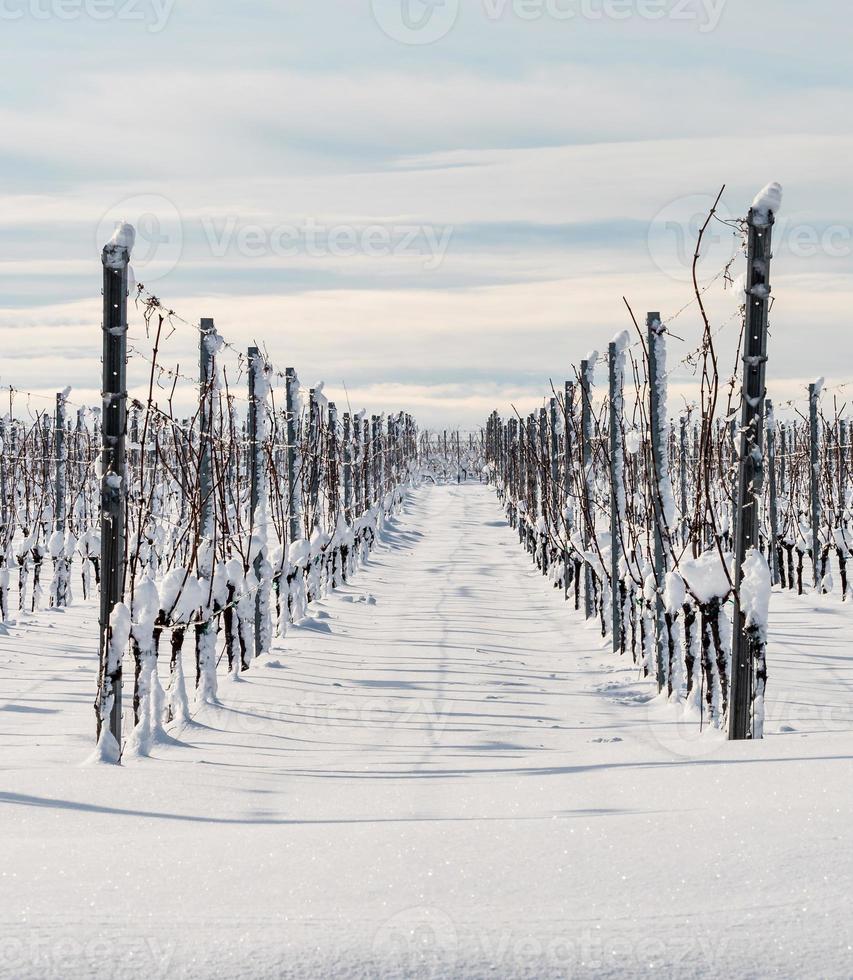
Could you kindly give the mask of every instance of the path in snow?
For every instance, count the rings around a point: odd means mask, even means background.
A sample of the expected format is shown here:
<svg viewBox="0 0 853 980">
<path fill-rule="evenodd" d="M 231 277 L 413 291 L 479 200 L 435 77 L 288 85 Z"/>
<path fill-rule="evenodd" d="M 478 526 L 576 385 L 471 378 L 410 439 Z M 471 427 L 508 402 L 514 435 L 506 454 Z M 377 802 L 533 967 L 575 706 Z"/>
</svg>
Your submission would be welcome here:
<svg viewBox="0 0 853 980">
<path fill-rule="evenodd" d="M 312 608 L 313 616 L 240 681 L 220 680 L 221 708 L 202 710 L 174 742 L 120 768 L 78 765 L 91 749 L 95 614 L 92 605 L 44 613 L 0 641 L 0 976 L 15 977 L 486 977 L 628 976 L 849 977 L 853 972 L 851 804 L 853 797 L 853 659 L 846 643 L 852 616 L 839 602 L 775 596 L 767 740 L 760 744 L 730 744 L 681 721 L 625 661 L 618 659 L 531 566 L 488 487 L 419 488 L 354 583 Z"/>
</svg>

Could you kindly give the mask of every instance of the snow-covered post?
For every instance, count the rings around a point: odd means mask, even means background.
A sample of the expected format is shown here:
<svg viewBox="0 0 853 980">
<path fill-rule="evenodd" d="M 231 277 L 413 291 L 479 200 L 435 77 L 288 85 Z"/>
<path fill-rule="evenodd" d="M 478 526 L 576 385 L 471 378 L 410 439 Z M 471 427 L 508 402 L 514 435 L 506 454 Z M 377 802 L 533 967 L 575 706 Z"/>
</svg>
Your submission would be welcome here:
<svg viewBox="0 0 853 980">
<path fill-rule="evenodd" d="M 385 450 L 383 454 L 383 481 L 382 488 L 383 496 L 392 491 L 395 483 L 394 473 L 395 459 L 395 430 L 393 417 L 389 416 L 386 420 L 384 429 L 385 435 Z M 457 463 L 458 465 L 458 432 L 456 434 Z"/>
<path fill-rule="evenodd" d="M 86 491 L 87 483 L 86 479 L 87 465 L 85 454 L 86 433 L 84 408 L 78 408 L 76 415 L 75 442 L 75 479 L 78 495 L 74 503 L 74 515 L 77 523 L 76 527 L 79 534 L 87 530 L 89 525 L 88 516 L 88 495 Z"/>
<path fill-rule="evenodd" d="M 258 371 L 263 371 L 263 363 L 260 358 L 259 348 L 251 346 L 247 349 L 248 373 L 248 397 L 249 401 L 248 414 L 249 465 L 250 487 L 250 520 L 254 525 L 259 498 L 261 469 L 263 465 L 262 450 L 258 443 L 258 419 L 259 411 L 258 400 L 259 394 L 257 382 Z"/>
<path fill-rule="evenodd" d="M 354 473 L 352 465 L 354 488 L 354 511 L 352 523 L 353 527 L 364 512 L 364 482 L 362 478 L 362 471 L 364 450 L 363 441 L 363 417 L 361 412 L 354 414 L 352 421 L 353 429 L 353 457 Z"/>
<path fill-rule="evenodd" d="M 564 431 L 563 460 L 563 479 L 564 491 L 562 495 L 563 512 L 565 527 L 566 548 L 564 555 L 564 597 L 568 599 L 571 582 L 570 569 L 571 571 L 570 546 L 573 529 L 573 511 L 569 499 L 570 490 L 573 481 L 574 463 L 572 459 L 574 427 L 574 383 L 566 380 L 564 388 Z"/>
<path fill-rule="evenodd" d="M 271 571 L 267 558 L 267 513 L 268 495 L 265 459 L 265 445 L 267 437 L 267 398 L 269 386 L 265 362 L 258 347 L 249 347 L 248 352 L 249 374 L 249 393 L 250 491 L 250 506 L 252 537 L 250 548 L 256 587 L 254 609 L 254 657 L 258 658 L 269 649 L 271 641 L 271 628 L 269 608 L 269 595 Z"/>
<path fill-rule="evenodd" d="M 819 482 L 819 434 L 818 417 L 819 399 L 823 384 L 823 378 L 809 385 L 809 438 L 810 460 L 810 504 L 813 574 L 813 584 L 816 592 L 821 586 L 822 578 L 820 536 L 821 506 Z"/>
<path fill-rule="evenodd" d="M 770 558 L 771 578 L 772 585 L 780 584 L 779 555 L 778 504 L 778 497 L 776 463 L 776 441 L 775 418 L 772 400 L 767 399 L 765 403 L 765 422 L 767 449 L 767 463 L 769 478 L 769 506 L 770 538 L 768 550 Z"/>
<path fill-rule="evenodd" d="M 212 443 L 214 420 L 215 355 L 221 343 L 216 331 L 213 318 L 202 318 L 200 322 L 199 355 L 200 437 L 199 454 L 199 512 L 200 516 L 198 561 L 200 576 L 205 582 L 205 599 L 202 609 L 201 621 L 196 625 L 197 697 L 199 703 L 215 703 L 217 692 L 215 644 L 216 640 L 214 580 L 216 569 L 216 556 L 214 551 L 215 527 L 215 499 L 212 468 Z"/>
<path fill-rule="evenodd" d="M 538 523 L 540 540 L 540 566 L 543 574 L 547 574 L 549 565 L 548 546 L 549 506 L 550 489 L 549 491 L 550 469 L 548 462 L 549 449 L 548 428 L 548 416 L 546 410 L 543 406 L 539 411 L 538 422 L 538 450 L 537 471 L 539 479 L 539 519 Z"/>
<path fill-rule="evenodd" d="M 50 589 L 52 605 L 59 608 L 66 607 L 70 599 L 70 566 L 77 540 L 69 533 L 67 537 L 68 548 L 66 548 L 66 492 L 68 455 L 65 416 L 66 400 L 70 389 L 56 394 L 56 406 L 54 435 L 55 489 L 54 530 L 48 542 L 48 551 L 53 563 L 54 571 Z"/>
<path fill-rule="evenodd" d="M 66 523 L 66 472 L 67 454 L 65 424 L 65 412 L 67 391 L 56 393 L 55 435 L 54 439 L 55 461 L 55 502 L 54 525 L 56 531 L 64 532 Z"/>
<path fill-rule="evenodd" d="M 201 533 L 202 537 L 213 537 L 215 499 L 214 498 L 212 472 L 212 436 L 214 408 L 211 388 L 213 380 L 212 373 L 213 367 L 212 350 L 216 333 L 214 319 L 202 318 L 200 322 L 199 351 L 200 427 L 199 487 L 200 491 L 199 505 Z"/>
<path fill-rule="evenodd" d="M 558 439 L 559 435 L 557 399 L 552 397 L 550 401 L 550 445 L 551 491 L 551 511 L 554 524 L 555 537 L 558 536 L 560 523 L 560 495 L 559 490 L 560 484 Z"/>
<path fill-rule="evenodd" d="M 457 477 L 457 484 L 461 484 L 461 457 L 460 434 L 458 428 L 456 431 L 456 455 Z"/>
<path fill-rule="evenodd" d="M 289 539 L 291 544 L 302 537 L 301 502 L 302 493 L 300 472 L 301 464 L 298 448 L 299 384 L 295 369 L 290 367 L 285 370 L 286 381 L 287 481 L 288 489 Z"/>
<path fill-rule="evenodd" d="M 349 412 L 343 414 L 343 478 L 344 500 L 344 513 L 347 524 L 351 526 L 353 521 L 352 508 L 352 449 L 351 416 Z"/>
<path fill-rule="evenodd" d="M 42 488 L 47 502 L 49 499 L 50 493 L 50 480 L 52 441 L 51 421 L 48 413 L 44 412 L 41 417 L 42 476 Z M 51 505 L 48 501 L 41 512 L 40 517 L 44 534 L 47 535 L 52 522 Z"/>
<path fill-rule="evenodd" d="M 834 532 L 836 551 L 838 556 L 842 590 L 842 602 L 847 600 L 849 590 L 847 572 L 847 566 L 850 550 L 847 496 L 848 467 L 847 458 L 847 450 L 849 435 L 848 423 L 846 419 L 839 419 L 837 428 L 838 456 L 838 519 L 836 528 Z"/>
<path fill-rule="evenodd" d="M 629 341 L 628 332 L 621 332 L 609 345 L 608 351 L 609 371 L 609 403 L 610 483 L 611 583 L 612 648 L 615 654 L 622 651 L 622 605 L 620 578 L 621 542 L 621 528 L 625 517 L 626 503 L 624 484 L 624 451 L 622 426 L 625 350 Z"/>
<path fill-rule="evenodd" d="M 5 532 L 9 510 L 6 492 L 6 466 L 7 442 L 8 436 L 5 419 L 0 418 L 0 488 L 2 488 L 2 496 L 0 496 L 0 521 Z"/>
<path fill-rule="evenodd" d="M 674 508 L 674 502 L 669 477 L 667 444 L 666 365 L 665 328 L 661 322 L 659 312 L 649 312 L 646 320 L 649 367 L 650 417 L 653 469 L 654 554 L 655 604 L 656 677 L 659 691 L 663 690 L 666 680 L 664 661 L 664 649 L 667 634 L 663 596 L 666 570 L 666 551 Z"/>
<path fill-rule="evenodd" d="M 846 419 L 840 419 L 838 423 L 838 507 L 839 519 L 838 523 L 840 528 L 846 529 L 848 523 L 846 518 L 847 504 L 847 475 L 848 469 L 846 459 L 846 449 L 848 442 L 848 425 Z"/>
<path fill-rule="evenodd" d="M 0 418 L 0 569 L 5 568 L 7 550 L 12 538 L 9 525 L 9 497 L 7 491 L 6 446 L 7 435 L 5 422 Z M 0 618 L 5 618 L 5 610 L 3 602 L 5 598 L 5 591 L 0 587 L 0 614 Z M 8 571 L 5 578 L 8 579 Z"/>
<path fill-rule="evenodd" d="M 322 458 L 321 435 L 321 412 L 319 400 L 317 396 L 317 389 L 311 388 L 309 392 L 309 420 L 308 439 L 310 463 L 310 477 L 308 489 L 308 495 L 312 524 L 314 528 L 322 526 L 320 516 L 320 493 Z"/>
<path fill-rule="evenodd" d="M 302 484 L 303 462 L 300 446 L 300 431 L 301 405 L 299 379 L 294 368 L 288 367 L 285 371 L 286 385 L 287 477 L 288 499 L 288 570 L 287 574 L 288 590 L 287 604 L 294 622 L 305 617 L 306 598 L 304 570 L 308 554 L 308 544 L 304 537 L 304 526 L 302 508 Z"/>
<path fill-rule="evenodd" d="M 734 611 L 729 723 L 729 738 L 736 741 L 761 736 L 760 725 L 753 725 L 753 692 L 757 664 L 763 670 L 766 623 L 756 623 L 754 611 L 746 606 L 741 591 L 747 558 L 756 563 L 765 561 L 758 550 L 759 536 L 758 506 L 763 476 L 763 430 L 770 281 L 772 230 L 781 200 L 781 186 L 771 183 L 755 199 L 747 219 L 748 233 L 746 296 L 741 414 L 734 580 Z M 761 598 L 752 595 L 749 606 L 762 606 Z M 749 571 L 750 581 L 757 581 L 761 576 L 757 570 Z M 763 675 L 760 679 L 762 697 L 764 681 Z"/>
<path fill-rule="evenodd" d="M 682 529 L 682 544 L 685 548 L 688 544 L 690 533 L 690 520 L 688 512 L 688 489 L 687 485 L 688 473 L 688 416 L 682 415 L 680 419 L 679 454 L 679 479 Z"/>
<path fill-rule="evenodd" d="M 374 415 L 372 419 L 371 440 L 371 455 L 372 489 L 371 500 L 372 504 L 378 504 L 381 499 L 381 421 L 380 416 Z M 445 465 L 447 458 L 447 434 L 445 430 Z"/>
<path fill-rule="evenodd" d="M 527 487 L 526 494 L 527 514 L 526 531 L 528 551 L 536 560 L 536 527 L 538 516 L 538 488 L 539 470 L 537 452 L 538 428 L 535 414 L 531 413 L 527 420 Z"/>
<path fill-rule="evenodd" d="M 592 352 L 581 364 L 580 376 L 582 396 L 582 451 L 584 530 L 583 541 L 585 549 L 589 548 L 593 533 L 592 500 L 592 448 L 593 428 L 591 406 L 591 390 L 595 365 L 598 356 L 597 352 Z M 585 560 L 584 565 L 585 619 L 591 619 L 595 613 L 593 605 L 592 586 L 593 575 L 591 565 Z"/>
<path fill-rule="evenodd" d="M 371 476 L 371 446 L 370 423 L 366 416 L 361 419 L 361 467 L 363 483 L 362 492 L 362 514 L 366 514 L 371 506 L 370 480 Z"/>
<path fill-rule="evenodd" d="M 102 433 L 101 476 L 101 533 L 99 643 L 99 687 L 96 703 L 97 731 L 102 757 L 117 762 L 120 755 L 121 733 L 121 716 L 122 658 L 128 637 L 125 633 L 125 606 L 120 617 L 122 636 L 118 636 L 113 612 L 121 602 L 124 577 L 126 506 L 126 379 L 128 270 L 135 234 L 131 225 L 121 223 L 102 253 L 103 277 Z"/>
</svg>

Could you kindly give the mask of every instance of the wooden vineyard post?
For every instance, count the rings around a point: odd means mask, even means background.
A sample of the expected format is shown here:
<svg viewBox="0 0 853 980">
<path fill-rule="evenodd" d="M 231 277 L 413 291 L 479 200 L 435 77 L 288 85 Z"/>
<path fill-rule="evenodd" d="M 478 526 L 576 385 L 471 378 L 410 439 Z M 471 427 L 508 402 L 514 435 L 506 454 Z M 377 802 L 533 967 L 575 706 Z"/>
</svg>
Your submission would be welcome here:
<svg viewBox="0 0 853 980">
<path fill-rule="evenodd" d="M 213 318 L 202 318 L 200 322 L 199 349 L 200 440 L 199 452 L 200 522 L 201 537 L 212 538 L 215 524 L 215 501 L 213 489 L 212 466 L 212 446 L 211 442 L 214 409 L 211 389 L 212 381 L 212 352 L 216 331 Z"/>
<path fill-rule="evenodd" d="M 592 458 L 591 376 L 595 361 L 585 359 L 581 363 L 582 423 L 581 427 L 582 443 L 582 463 L 583 481 L 582 494 L 584 525 L 584 547 L 589 548 L 592 537 L 592 523 L 590 489 Z M 587 560 L 583 562 L 584 576 L 585 618 L 589 621 L 594 615 L 592 588 L 592 570 Z"/>
<path fill-rule="evenodd" d="M 286 430 L 287 446 L 286 451 L 288 502 L 289 543 L 292 544 L 302 537 L 301 514 L 301 487 L 299 483 L 300 475 L 297 468 L 298 438 L 299 384 L 295 368 L 289 367 L 285 369 L 286 387 Z"/>
<path fill-rule="evenodd" d="M 349 412 L 343 414 L 343 479 L 344 501 L 344 514 L 347 524 L 351 526 L 353 521 L 352 508 L 353 485 L 352 480 L 352 447 L 351 416 Z"/>
<path fill-rule="evenodd" d="M 688 467 L 688 416 L 682 415 L 680 419 L 679 458 L 679 477 L 682 533 L 681 538 L 682 546 L 686 547 L 689 541 L 691 524 L 688 512 L 688 489 L 687 485 Z"/>
<path fill-rule="evenodd" d="M 537 471 L 539 475 L 539 514 L 543 521 L 541 537 L 541 570 L 543 574 L 547 574 L 549 566 L 548 543 L 550 484 L 550 468 L 547 464 L 549 455 L 548 416 L 544 407 L 539 410 L 538 423 L 538 462 Z"/>
<path fill-rule="evenodd" d="M 820 388 L 819 384 L 811 383 L 809 387 L 809 414 L 810 502 L 813 578 L 814 591 L 821 589 L 822 576 L 821 571 L 820 536 L 821 507 L 819 481 L 819 451 L 818 406 Z"/>
<path fill-rule="evenodd" d="M 214 541 L 216 534 L 216 500 L 213 477 L 213 455 L 215 359 L 219 341 L 213 318 L 201 318 L 200 323 L 199 348 L 199 440 L 199 511 L 200 517 L 199 538 L 206 546 L 200 549 L 199 570 L 201 577 L 212 584 L 215 566 Z M 211 610 L 207 610 L 202 621 L 196 624 L 196 687 L 198 700 L 203 703 L 215 703 L 217 691 L 215 650 L 216 626 Z"/>
<path fill-rule="evenodd" d="M 846 419 L 840 419 L 838 427 L 838 500 L 839 527 L 841 538 L 841 543 L 846 549 L 848 540 L 849 523 L 847 517 L 847 487 L 848 477 L 847 448 L 849 436 L 849 427 Z M 845 563 L 841 565 L 842 602 L 846 602 L 849 590 Z"/>
<path fill-rule="evenodd" d="M 558 406 L 557 399 L 552 397 L 549 402 L 550 414 L 549 424 L 550 442 L 550 465 L 551 499 L 550 503 L 552 518 L 552 523 L 555 535 L 558 539 L 561 521 L 560 514 L 560 484 L 558 430 Z"/>
<path fill-rule="evenodd" d="M 381 467 L 380 444 L 380 417 L 374 414 L 371 418 L 371 433 L 370 437 L 371 449 L 371 469 L 372 489 L 371 500 L 374 505 L 378 505 L 381 500 Z M 446 449 L 446 432 L 445 434 L 445 451 Z"/>
<path fill-rule="evenodd" d="M 264 364 L 258 347 L 248 347 L 247 355 L 249 368 L 248 373 L 248 393 L 249 401 L 248 424 L 250 491 L 250 523 L 253 535 L 257 533 L 256 528 L 264 468 L 263 449 L 259 435 L 261 413 L 265 410 L 265 398 L 262 397 Z M 262 595 L 260 587 L 264 557 L 262 549 L 258 548 L 253 560 L 253 569 L 256 579 L 254 626 L 254 658 L 260 657 L 263 651 L 262 622 Z M 258 539 L 264 540 L 261 534 Z"/>
<path fill-rule="evenodd" d="M 55 530 L 64 532 L 66 527 L 66 442 L 65 419 L 65 397 L 63 393 L 56 393 L 56 407 L 54 445 L 55 467 L 55 507 L 54 524 Z"/>
<path fill-rule="evenodd" d="M 770 540 L 768 544 L 772 584 L 777 585 L 781 582 L 779 562 L 778 493 L 776 463 L 776 441 L 775 420 L 772 400 L 767 399 L 765 405 L 765 419 L 767 451 L 767 462 L 769 478 L 769 500 Z"/>
<path fill-rule="evenodd" d="M 571 556 L 571 540 L 573 529 L 573 512 L 569 500 L 572 485 L 574 472 L 572 455 L 574 430 L 574 383 L 566 380 L 564 388 L 564 431 L 563 458 L 563 477 L 564 491 L 562 495 L 566 541 L 566 548 L 564 556 L 564 587 L 565 597 L 568 601 L 571 584 L 570 568 Z"/>
<path fill-rule="evenodd" d="M 621 652 L 621 605 L 619 581 L 620 547 L 620 509 L 619 505 L 622 451 L 621 446 L 621 397 L 618 359 L 620 355 L 615 342 L 610 342 L 608 350 L 609 382 L 609 423 L 611 560 L 610 575 L 611 581 L 612 649 L 615 654 Z"/>
<path fill-rule="evenodd" d="M 772 231 L 775 218 L 771 209 L 764 213 L 752 208 L 747 219 L 748 229 L 746 307 L 744 335 L 742 394 L 738 475 L 734 583 L 734 607 L 729 725 L 729 739 L 742 740 L 753 737 L 752 715 L 753 695 L 757 664 L 763 661 L 763 640 L 755 627 L 748 628 L 741 601 L 744 562 L 748 553 L 759 544 L 758 508 L 763 475 L 763 432 L 770 280 Z"/>
<path fill-rule="evenodd" d="M 338 449 L 338 416 L 336 404 L 329 401 L 328 408 L 328 443 L 325 451 L 327 456 L 327 478 L 325 483 L 327 490 L 327 502 L 329 513 L 329 523 L 332 533 L 335 534 L 340 507 L 340 493 L 338 481 L 340 475 L 337 469 Z"/>
<path fill-rule="evenodd" d="M 86 454 L 86 429 L 84 419 L 85 409 L 79 408 L 76 414 L 75 443 L 75 481 L 78 487 L 84 486 L 87 468 Z M 82 494 L 82 505 L 83 519 L 87 522 L 89 518 L 88 501 L 86 494 Z"/>
<path fill-rule="evenodd" d="M 112 645 L 111 617 L 123 594 L 125 566 L 126 500 L 126 440 L 127 406 L 126 377 L 128 268 L 132 243 L 132 229 L 124 225 L 102 251 L 103 279 L 102 435 L 101 464 L 102 468 L 100 516 L 101 538 L 99 636 L 99 686 L 96 704 L 97 734 L 100 741 L 102 725 L 108 721 L 110 734 L 114 740 L 114 761 L 118 761 L 121 743 L 122 691 L 122 652 Z"/>
<path fill-rule="evenodd" d="M 532 412 L 527 417 L 527 509 L 528 523 L 524 525 L 527 538 L 528 551 L 536 558 L 536 521 L 539 496 L 539 469 L 537 462 L 538 429 L 536 423 L 536 417 Z"/>
<path fill-rule="evenodd" d="M 370 423 L 365 416 L 361 422 L 362 434 L 361 444 L 362 456 L 361 465 L 363 486 L 362 497 L 363 511 L 369 510 L 372 505 L 372 499 L 370 491 L 371 461 L 371 446 Z"/>
<path fill-rule="evenodd" d="M 41 414 L 41 435 L 42 457 L 42 484 L 46 494 L 49 493 L 48 488 L 50 485 L 50 473 L 51 469 L 50 462 L 52 449 L 51 444 L 52 428 L 49 414 L 45 412 Z M 43 529 L 47 536 L 48 531 L 48 526 L 45 521 Z"/>
<path fill-rule="evenodd" d="M 663 592 L 666 569 L 666 543 L 668 536 L 663 496 L 667 469 L 667 449 L 664 427 L 666 407 L 661 397 L 665 383 L 664 359 L 663 355 L 665 330 L 658 312 L 652 312 L 647 315 L 647 338 L 649 365 L 650 416 L 653 469 L 654 552 L 655 602 L 655 627 L 656 677 L 659 691 L 663 690 L 666 680 L 664 664 L 664 645 L 666 641 L 666 630 Z"/>
<path fill-rule="evenodd" d="M 320 433 L 321 423 L 320 412 L 315 389 L 309 389 L 308 444 L 309 471 L 310 477 L 308 485 L 309 519 L 311 526 L 315 528 L 320 526 L 319 497 L 321 470 L 321 460 Z"/>
<path fill-rule="evenodd" d="M 11 539 L 9 524 L 9 499 L 7 491 L 6 444 L 7 434 L 5 421 L 0 418 L 0 568 L 5 566 L 8 545 Z M 9 427 L 11 431 L 12 424 L 10 419 Z M 2 616 L 2 610 L 0 610 L 0 616 Z"/>
<path fill-rule="evenodd" d="M 520 543 L 524 544 L 523 530 L 524 524 L 523 515 L 520 511 L 519 504 L 525 500 L 527 477 L 527 461 L 525 449 L 525 425 L 523 420 L 515 420 L 516 449 L 518 462 L 516 491 L 514 500 L 517 516 L 517 529 Z"/>
<path fill-rule="evenodd" d="M 395 452 L 395 429 L 393 417 L 389 416 L 386 420 L 385 432 L 386 436 L 386 448 L 383 454 L 383 494 L 390 492 L 394 482 Z M 382 430 L 380 424 L 380 436 Z"/>
<path fill-rule="evenodd" d="M 364 483 L 361 475 L 362 471 L 364 450 L 363 439 L 363 430 L 362 419 L 357 415 L 352 418 L 353 432 L 353 459 L 354 473 L 353 477 L 355 510 L 355 517 L 360 517 L 365 508 L 364 501 Z"/>
<path fill-rule="evenodd" d="M 260 356 L 260 350 L 256 347 L 249 347 L 247 351 L 248 369 L 248 395 L 249 401 L 248 422 L 249 459 L 248 464 L 250 479 L 250 522 L 254 524 L 259 500 L 260 482 L 260 461 L 258 447 L 258 410 L 256 388 L 256 371 Z"/>
</svg>

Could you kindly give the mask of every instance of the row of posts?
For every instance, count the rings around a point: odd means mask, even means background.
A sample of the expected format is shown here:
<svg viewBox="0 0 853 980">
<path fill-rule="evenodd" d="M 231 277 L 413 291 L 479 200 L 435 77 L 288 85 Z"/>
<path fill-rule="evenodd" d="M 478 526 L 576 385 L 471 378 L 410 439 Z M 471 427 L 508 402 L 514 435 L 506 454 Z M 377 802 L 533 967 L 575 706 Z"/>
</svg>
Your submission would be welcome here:
<svg viewBox="0 0 853 980">
<path fill-rule="evenodd" d="M 735 497 L 733 538 L 735 566 L 733 659 L 728 737 L 734 740 L 750 738 L 756 665 L 763 661 L 760 648 L 764 640 L 758 628 L 749 624 L 739 602 L 744 562 L 752 548 L 759 548 L 759 508 L 764 470 L 764 435 L 767 413 L 772 419 L 772 404 L 765 407 L 768 318 L 769 313 L 771 241 L 774 218 L 750 213 L 748 219 L 748 263 L 742 385 L 743 392 L 734 488 Z M 665 328 L 657 311 L 646 318 L 650 423 L 653 477 L 653 561 L 656 586 L 655 613 L 656 676 L 660 691 L 665 686 L 664 648 L 666 633 L 663 585 L 669 564 L 671 531 L 664 502 L 668 491 L 668 422 L 666 418 Z M 615 341 L 609 347 L 610 447 L 610 526 L 612 545 L 609 573 L 611 592 L 613 650 L 617 652 L 623 647 L 619 566 L 622 555 L 619 495 L 625 491 L 621 463 L 623 456 L 621 405 L 622 397 L 619 353 Z M 581 411 L 581 464 L 580 503 L 583 513 L 581 532 L 585 550 L 590 547 L 595 516 L 591 511 L 594 436 L 590 386 L 595 363 L 585 359 L 580 365 Z M 539 459 L 551 459 L 550 474 L 543 469 L 540 502 L 548 499 L 547 476 L 554 492 L 559 484 L 559 466 L 556 456 L 556 398 L 550 399 L 551 445 L 547 446 L 547 409 L 541 409 L 539 421 L 529 415 L 526 427 L 526 446 L 539 446 Z M 812 527 L 814 556 L 818 554 L 819 513 L 817 399 L 814 385 L 810 390 Z M 502 430 L 496 412 L 489 421 L 487 437 L 490 458 L 497 461 L 524 429 L 513 419 Z M 568 512 L 567 490 L 571 475 L 574 385 L 565 384 L 565 491 L 561 501 L 567 509 L 567 534 L 572 530 Z M 773 580 L 778 581 L 775 544 L 779 530 L 775 480 L 770 485 L 770 514 L 773 544 L 768 550 L 774 563 Z M 687 514 L 686 484 L 687 430 L 683 419 L 680 432 L 681 498 L 682 514 Z M 584 561 L 586 618 L 594 616 L 592 565 Z M 531 462 L 526 471 L 513 474 L 520 486 L 537 479 Z M 771 464 L 775 448 L 773 439 L 767 440 Z M 525 468 L 524 454 L 519 455 L 519 467 Z M 686 540 L 686 519 L 681 531 Z"/>
<path fill-rule="evenodd" d="M 97 712 L 99 732 L 104 705 L 110 705 L 110 732 L 120 745 L 122 661 L 108 657 L 111 615 L 124 590 L 128 476 L 126 462 L 127 405 L 126 376 L 127 350 L 127 293 L 129 254 L 126 248 L 110 243 L 103 251 L 103 323 L 101 535 L 100 672 Z M 403 414 L 387 419 L 387 440 L 383 446 L 383 417 L 376 415 L 368 419 L 345 412 L 342 421 L 343 514 L 350 525 L 356 513 L 381 502 L 385 493 L 403 475 L 406 459 L 415 456 L 417 437 L 413 418 Z M 218 339 L 213 319 L 200 320 L 199 352 L 200 428 L 199 463 L 199 501 L 201 536 L 214 537 L 215 499 L 212 451 L 214 423 L 213 376 Z M 304 536 L 302 498 L 304 471 L 299 448 L 300 387 L 295 368 L 285 369 L 286 480 L 288 489 L 288 530 L 291 543 Z M 250 487 L 250 527 L 256 524 L 265 472 L 264 447 L 259 430 L 267 405 L 260 392 L 265 363 L 257 346 L 247 349 L 249 408 L 247 423 Z M 319 523 L 319 489 L 322 465 L 337 465 L 337 409 L 329 402 L 328 413 L 331 443 L 327 460 L 320 446 L 321 411 L 319 399 L 312 389 L 309 407 L 310 442 L 316 454 L 308 473 L 308 496 L 315 506 L 314 523 Z M 260 652 L 261 593 L 256 594 L 255 627 L 256 654 Z M 258 576 L 263 555 L 256 551 L 253 569 Z M 212 622 L 200 624 L 201 631 L 215 629 Z M 57 481 L 57 501 L 64 499 Z"/>
</svg>

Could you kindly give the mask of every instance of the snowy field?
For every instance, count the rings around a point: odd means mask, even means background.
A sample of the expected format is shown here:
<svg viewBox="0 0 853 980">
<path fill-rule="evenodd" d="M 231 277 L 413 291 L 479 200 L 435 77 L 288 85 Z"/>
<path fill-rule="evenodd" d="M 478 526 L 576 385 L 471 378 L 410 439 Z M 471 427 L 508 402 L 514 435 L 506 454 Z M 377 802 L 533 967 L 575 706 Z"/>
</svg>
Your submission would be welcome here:
<svg viewBox="0 0 853 980">
<path fill-rule="evenodd" d="M 0 976 L 13 978 L 520 977 L 852 977 L 853 973 L 853 611 L 837 599 L 774 595 L 770 639 L 767 738 L 761 743 L 726 742 L 663 702 L 532 567 L 489 487 L 473 485 L 416 489 L 355 581 L 312 608 L 312 616 L 238 683 L 220 676 L 221 707 L 204 709 L 149 758 L 112 766 L 82 764 L 92 750 L 97 659 L 96 608 L 90 603 L 40 613 L 0 637 Z"/>
</svg>

